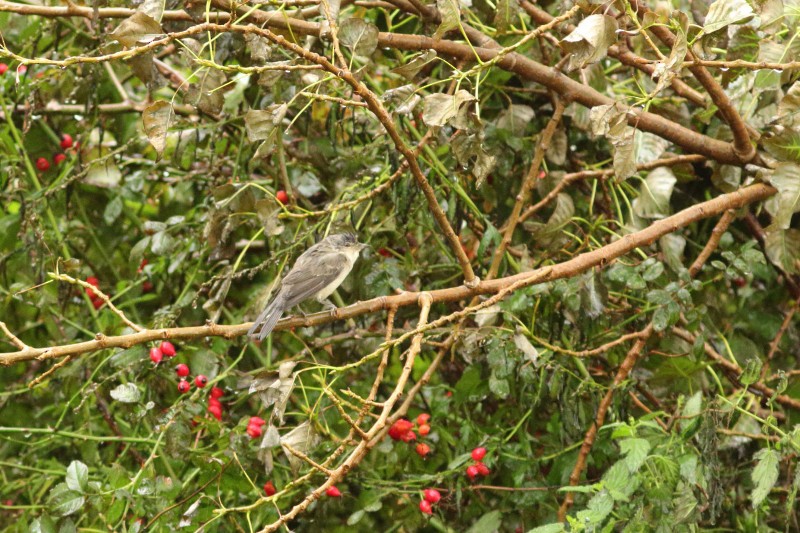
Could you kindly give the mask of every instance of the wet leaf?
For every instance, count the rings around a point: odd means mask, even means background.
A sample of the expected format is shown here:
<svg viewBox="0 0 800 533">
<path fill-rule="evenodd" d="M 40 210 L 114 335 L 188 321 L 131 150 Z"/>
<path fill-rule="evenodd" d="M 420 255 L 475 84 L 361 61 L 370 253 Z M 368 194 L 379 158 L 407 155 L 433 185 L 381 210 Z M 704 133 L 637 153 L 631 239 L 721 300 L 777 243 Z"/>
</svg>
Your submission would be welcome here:
<svg viewBox="0 0 800 533">
<path fill-rule="evenodd" d="M 413 80 L 416 76 L 425 66 L 436 58 L 437 54 L 435 50 L 427 50 L 415 55 L 404 65 L 394 68 L 391 72 L 399 74 L 409 80 Z"/>
<path fill-rule="evenodd" d="M 573 31 L 561 41 L 561 46 L 570 57 L 568 70 L 574 70 L 598 61 L 606 56 L 608 47 L 616 42 L 616 33 L 618 26 L 616 19 L 608 15 L 594 14 L 583 19 Z"/>
<path fill-rule="evenodd" d="M 729 25 L 736 24 L 741 24 L 750 20 L 755 14 L 749 3 L 745 0 L 716 0 L 709 8 L 703 29 L 706 34 L 712 33 L 724 28 Z"/>
<path fill-rule="evenodd" d="M 494 21 L 494 25 L 498 33 L 505 33 L 517 19 L 520 9 L 518 2 L 518 0 L 498 0 L 496 7 Z"/>
<path fill-rule="evenodd" d="M 289 463 L 293 472 L 297 472 L 301 466 L 306 465 L 306 463 L 297 457 L 284 447 L 288 445 L 294 449 L 305 454 L 310 453 L 319 442 L 320 438 L 308 421 L 306 421 L 301 424 L 285 435 L 281 437 L 280 442 Z"/>
<path fill-rule="evenodd" d="M 500 114 L 496 122 L 496 127 L 500 129 L 508 130 L 515 136 L 522 136 L 525 132 L 527 126 L 535 115 L 534 111 L 530 106 L 519 104 L 512 104 Z"/>
<path fill-rule="evenodd" d="M 474 101 L 475 97 L 470 93 L 463 89 L 458 91 L 453 96 L 443 93 L 437 93 L 429 95 L 424 98 L 424 107 L 422 116 L 424 123 L 428 126 L 445 126 L 449 120 L 456 116 L 461 106 L 468 102 Z"/>
<path fill-rule="evenodd" d="M 364 57 L 370 57 L 377 47 L 379 30 L 376 26 L 360 18 L 349 18 L 342 22 L 339 29 L 339 39 L 342 45 L 350 49 L 353 54 Z"/>
<path fill-rule="evenodd" d="M 69 465 L 67 469 L 66 480 L 66 484 L 70 490 L 82 493 L 86 492 L 88 485 L 88 480 L 89 470 L 87 466 L 80 461 L 74 460 Z"/>
<path fill-rule="evenodd" d="M 777 265 L 787 272 L 791 274 L 800 272 L 800 230 L 794 229 L 783 230 L 779 229 L 774 229 L 766 232 L 765 239 L 765 246 L 766 254 L 770 261 Z"/>
<path fill-rule="evenodd" d="M 773 217 L 772 223 L 768 229 L 788 229 L 791 223 L 792 215 L 800 211 L 800 164 L 783 162 L 779 164 L 767 177 L 767 181 L 778 190 L 778 194 L 769 199 L 765 204 L 766 208 Z"/>
<path fill-rule="evenodd" d="M 436 4 L 441 17 L 441 23 L 434 33 L 433 38 L 438 39 L 444 36 L 446 33 L 459 27 L 460 21 L 460 9 L 458 0 L 437 0 Z"/>
<path fill-rule="evenodd" d="M 205 113 L 216 114 L 220 112 L 224 104 L 224 95 L 220 88 L 226 82 L 226 77 L 224 73 L 218 70 L 209 68 L 204 68 L 196 73 L 197 81 L 191 84 L 185 95 L 185 102 L 196 107 Z"/>
<path fill-rule="evenodd" d="M 288 104 L 272 104 L 265 110 L 251 110 L 246 113 L 244 118 L 245 122 L 245 126 L 248 138 L 251 142 L 260 141 L 273 138 L 280 127 L 288 109 Z"/>
<path fill-rule="evenodd" d="M 139 401 L 141 397 L 141 391 L 132 383 L 127 383 L 123 384 L 120 384 L 109 393 L 112 398 L 123 403 L 135 403 Z"/>
<path fill-rule="evenodd" d="M 670 169 L 663 167 L 659 167 L 650 172 L 640 188 L 640 195 L 634 202 L 634 210 L 637 216 L 644 218 L 655 219 L 663 218 L 669 215 L 671 211 L 670 206 L 670 199 L 674 186 L 677 181 L 674 175 Z"/>
</svg>

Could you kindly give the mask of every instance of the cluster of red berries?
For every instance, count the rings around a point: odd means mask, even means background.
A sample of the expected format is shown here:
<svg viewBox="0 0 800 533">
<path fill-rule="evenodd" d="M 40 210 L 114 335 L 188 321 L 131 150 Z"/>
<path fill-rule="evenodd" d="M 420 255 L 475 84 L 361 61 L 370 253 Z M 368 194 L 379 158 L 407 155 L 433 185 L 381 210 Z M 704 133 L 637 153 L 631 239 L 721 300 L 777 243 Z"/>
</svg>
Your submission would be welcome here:
<svg viewBox="0 0 800 533">
<path fill-rule="evenodd" d="M 93 305 L 96 310 L 103 306 L 104 302 L 100 296 L 92 289 L 87 287 L 85 291 L 88 297 L 90 298 Z M 99 288 L 99 279 L 93 276 L 89 276 L 85 281 L 89 284 L 96 288 Z"/>
<path fill-rule="evenodd" d="M 266 421 L 260 417 L 256 416 L 251 416 L 248 422 L 246 431 L 251 439 L 257 438 L 261 436 L 263 432 L 262 428 L 266 423 Z"/>
<path fill-rule="evenodd" d="M 486 448 L 478 447 L 472 450 L 471 455 L 474 463 L 466 468 L 466 475 L 471 481 L 475 480 L 478 476 L 488 476 L 491 470 L 482 462 L 487 452 Z"/>
<path fill-rule="evenodd" d="M 414 423 L 406 419 L 399 419 L 392 424 L 387 434 L 395 441 L 401 440 L 407 443 L 416 441 L 417 435 L 414 431 Z M 421 413 L 416 419 L 417 432 L 424 437 L 430 433 L 431 428 L 428 423 L 430 419 L 430 415 L 426 413 Z M 425 443 L 417 443 L 415 447 L 416 453 L 424 458 L 431 453 L 431 449 L 429 445 Z"/>
<path fill-rule="evenodd" d="M 77 149 L 77 144 L 73 142 L 72 136 L 68 134 L 63 134 L 60 145 L 63 150 L 67 150 L 74 147 Z M 41 157 L 37 159 L 35 164 L 37 169 L 42 172 L 48 171 L 51 167 L 50 163 L 47 158 Z M 60 165 L 68 157 L 63 153 L 56 153 L 53 157 L 53 161 L 56 165 Z"/>
<path fill-rule="evenodd" d="M 9 70 L 9 66 L 5 63 L 0 63 L 0 75 L 6 74 L 4 73 Z M 17 68 L 17 71 L 19 75 L 23 75 L 27 70 L 27 66 L 23 65 L 19 65 Z"/>
<path fill-rule="evenodd" d="M 169 341 L 162 341 L 158 347 L 151 347 L 149 354 L 150 358 L 153 363 L 158 364 L 162 362 L 164 355 L 171 358 L 176 356 L 176 349 L 174 345 Z M 188 366 L 187 368 L 187 376 L 188 374 Z"/>
<path fill-rule="evenodd" d="M 208 412 L 215 418 L 219 421 L 221 421 L 222 415 L 222 404 L 220 399 L 224 394 L 224 390 L 216 386 L 211 388 L 208 401 Z"/>
<path fill-rule="evenodd" d="M 423 490 L 423 498 L 420 502 L 419 507 L 421 511 L 425 514 L 432 515 L 433 513 L 432 506 L 439 502 L 441 499 L 441 495 L 439 491 L 435 489 L 430 488 Z"/>
</svg>

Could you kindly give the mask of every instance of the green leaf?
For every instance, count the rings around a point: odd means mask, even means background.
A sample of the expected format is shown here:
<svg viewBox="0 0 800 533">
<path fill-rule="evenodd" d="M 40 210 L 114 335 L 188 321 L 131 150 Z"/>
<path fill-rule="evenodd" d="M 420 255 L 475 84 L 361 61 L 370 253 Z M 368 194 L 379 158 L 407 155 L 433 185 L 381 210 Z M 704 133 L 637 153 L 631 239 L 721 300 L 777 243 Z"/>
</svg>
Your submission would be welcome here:
<svg viewBox="0 0 800 533">
<path fill-rule="evenodd" d="M 134 383 L 124 383 L 126 384 L 121 384 L 114 389 L 110 391 L 110 396 L 115 400 L 125 403 L 137 403 L 141 397 L 141 393 Z"/>
<path fill-rule="evenodd" d="M 492 511 L 485 514 L 474 524 L 467 531 L 467 533 L 495 533 L 500 528 L 502 521 L 502 513 L 499 511 Z"/>
<path fill-rule="evenodd" d="M 78 492 L 71 490 L 66 483 L 59 483 L 52 488 L 48 497 L 48 507 L 51 511 L 60 516 L 67 516 L 80 510 L 83 506 L 85 502 L 85 497 Z"/>
<path fill-rule="evenodd" d="M 543 525 L 530 530 L 526 533 L 560 533 L 565 531 L 565 525 L 562 523 L 553 523 L 551 524 Z"/>
<path fill-rule="evenodd" d="M 30 524 L 28 528 L 29 533 L 56 533 L 56 524 L 49 515 L 46 514 L 42 516 L 33 520 Z"/>
<path fill-rule="evenodd" d="M 649 441 L 641 438 L 628 438 L 619 442 L 621 451 L 625 456 L 625 463 L 631 473 L 635 473 L 639 469 L 646 459 L 651 448 Z"/>
<path fill-rule="evenodd" d="M 75 460 L 70 463 L 67 469 L 66 480 L 66 484 L 68 488 L 76 492 L 85 493 L 87 488 L 89 471 L 87 466 L 82 462 Z"/>
<path fill-rule="evenodd" d="M 751 495 L 753 507 L 758 507 L 768 495 L 778 478 L 778 465 L 780 460 L 780 456 L 775 450 L 768 448 L 764 448 L 755 453 L 754 457 L 758 462 L 751 475 L 751 478 L 756 485 Z"/>
</svg>

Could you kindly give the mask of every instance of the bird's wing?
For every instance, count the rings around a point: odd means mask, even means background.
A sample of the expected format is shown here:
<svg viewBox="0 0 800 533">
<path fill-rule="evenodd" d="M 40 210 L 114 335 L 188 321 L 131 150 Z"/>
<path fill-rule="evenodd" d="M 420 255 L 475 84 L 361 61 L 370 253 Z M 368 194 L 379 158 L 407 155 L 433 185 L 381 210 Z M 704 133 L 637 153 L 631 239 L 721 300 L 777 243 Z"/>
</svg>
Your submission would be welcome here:
<svg viewBox="0 0 800 533">
<path fill-rule="evenodd" d="M 348 268 L 349 259 L 343 254 L 334 252 L 327 252 L 305 255 L 303 263 L 299 259 L 292 269 L 281 282 L 281 288 L 280 292 L 285 302 L 285 309 L 289 309 L 300 303 L 317 295 L 317 293 L 335 281 L 344 269 Z"/>
</svg>

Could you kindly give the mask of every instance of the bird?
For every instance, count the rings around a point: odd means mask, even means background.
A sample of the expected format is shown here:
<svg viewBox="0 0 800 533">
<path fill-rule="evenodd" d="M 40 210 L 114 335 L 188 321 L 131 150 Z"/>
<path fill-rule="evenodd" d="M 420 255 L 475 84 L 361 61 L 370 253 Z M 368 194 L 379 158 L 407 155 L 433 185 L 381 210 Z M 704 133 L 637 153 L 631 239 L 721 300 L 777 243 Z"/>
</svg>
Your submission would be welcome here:
<svg viewBox="0 0 800 533">
<path fill-rule="evenodd" d="M 358 242 L 356 234 L 349 232 L 330 235 L 308 249 L 298 257 L 288 274 L 281 281 L 276 294 L 257 318 L 247 333 L 250 338 L 262 340 L 269 335 L 284 312 L 305 301 L 313 298 L 322 304 L 335 291 L 351 271 L 360 253 L 368 245 Z"/>
</svg>

